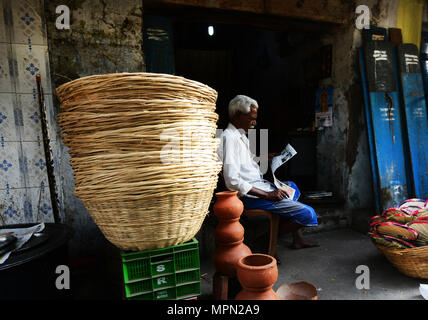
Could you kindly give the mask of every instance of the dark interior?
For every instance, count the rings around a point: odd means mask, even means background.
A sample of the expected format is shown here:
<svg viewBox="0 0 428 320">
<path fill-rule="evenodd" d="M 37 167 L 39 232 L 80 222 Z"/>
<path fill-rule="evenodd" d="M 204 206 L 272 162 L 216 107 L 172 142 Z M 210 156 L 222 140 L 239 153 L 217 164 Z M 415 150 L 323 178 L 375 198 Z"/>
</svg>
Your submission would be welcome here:
<svg viewBox="0 0 428 320">
<path fill-rule="evenodd" d="M 228 24 L 212 24 L 215 32 L 211 37 L 208 33 L 208 23 L 175 22 L 172 29 L 174 50 L 175 74 L 207 84 L 218 91 L 217 111 L 219 115 L 218 128 L 225 129 L 228 123 L 227 109 L 229 101 L 238 94 L 248 95 L 258 101 L 259 108 L 257 129 L 269 129 L 269 152 L 280 152 L 288 142 L 297 150 L 297 155 L 277 171 L 277 178 L 295 181 L 302 191 L 316 189 L 316 134 L 313 130 L 315 95 L 318 85 L 317 65 L 313 59 L 319 50 L 318 36 L 307 32 L 303 33 L 263 29 L 246 25 Z M 265 177 L 270 181 L 271 175 L 269 170 Z M 257 155 L 261 154 L 258 147 Z"/>
</svg>

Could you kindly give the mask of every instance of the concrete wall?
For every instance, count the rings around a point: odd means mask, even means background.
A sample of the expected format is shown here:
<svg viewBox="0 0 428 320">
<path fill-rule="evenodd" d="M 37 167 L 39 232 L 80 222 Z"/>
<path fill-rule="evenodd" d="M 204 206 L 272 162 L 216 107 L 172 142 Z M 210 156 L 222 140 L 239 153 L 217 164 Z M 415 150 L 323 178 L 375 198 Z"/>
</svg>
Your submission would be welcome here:
<svg viewBox="0 0 428 320">
<path fill-rule="evenodd" d="M 142 46 L 142 0 L 123 0 L 119 1 L 109 0 L 60 0 L 58 1 L 47 1 L 45 11 L 47 23 L 47 28 L 53 90 L 60 85 L 74 79 L 89 75 L 120 72 L 140 72 L 145 70 Z M 70 247 L 72 256 L 92 255 L 109 246 L 108 242 L 94 223 L 90 215 L 82 203 L 75 195 L 73 190 L 74 186 L 73 171 L 69 164 L 70 157 L 66 146 L 60 142 L 59 173 L 64 212 L 64 222 L 74 228 L 75 235 Z M 54 11 L 58 5 L 67 5 L 70 9 L 70 30 L 58 30 L 55 26 L 55 21 L 59 15 Z M 56 116 L 60 112 L 58 100 L 56 98 L 54 102 Z"/>
<path fill-rule="evenodd" d="M 352 219 L 357 228 L 362 229 L 368 218 L 373 215 L 374 211 L 373 183 L 371 173 L 366 123 L 365 118 L 363 97 L 358 58 L 358 49 L 361 45 L 361 31 L 355 28 L 355 18 L 351 17 L 349 24 L 340 28 L 334 33 L 323 37 L 322 42 L 326 44 L 333 44 L 333 74 L 331 79 L 322 80 L 322 85 L 332 85 L 334 89 L 333 126 L 319 133 L 318 138 L 318 179 L 320 188 L 333 191 L 345 200 L 344 210 Z M 395 27 L 397 14 L 398 0 L 388 1 L 384 0 L 378 1 L 355 1 L 355 7 L 361 4 L 367 5 L 371 12 L 371 24 L 380 27 Z"/>
</svg>

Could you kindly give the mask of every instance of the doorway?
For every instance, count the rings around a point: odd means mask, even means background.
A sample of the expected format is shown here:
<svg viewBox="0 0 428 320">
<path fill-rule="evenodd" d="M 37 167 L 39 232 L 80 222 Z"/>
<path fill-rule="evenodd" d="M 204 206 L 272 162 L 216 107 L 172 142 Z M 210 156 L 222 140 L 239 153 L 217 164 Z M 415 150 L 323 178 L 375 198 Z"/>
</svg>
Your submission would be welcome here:
<svg viewBox="0 0 428 320">
<path fill-rule="evenodd" d="M 318 87 L 318 73 L 317 56 L 320 46 L 319 35 L 308 32 L 273 30 L 242 24 L 217 23 L 184 21 L 169 16 L 170 22 L 168 45 L 174 57 L 173 62 L 173 74 L 204 83 L 218 91 L 217 107 L 216 111 L 219 115 L 218 129 L 226 129 L 228 122 L 228 102 L 238 94 L 248 95 L 258 101 L 259 112 L 257 129 L 269 129 L 269 152 L 279 152 L 289 143 L 296 149 L 297 155 L 285 165 L 279 168 L 275 175 L 282 180 L 291 180 L 297 183 L 302 192 L 317 189 L 316 158 L 316 134 L 314 130 L 315 98 Z M 147 66 L 148 72 L 162 72 L 162 70 L 154 70 Z M 143 46 L 146 54 L 150 49 L 147 44 Z M 269 171 L 264 178 L 271 180 L 271 175 Z M 257 148 L 257 155 L 261 151 Z"/>
</svg>

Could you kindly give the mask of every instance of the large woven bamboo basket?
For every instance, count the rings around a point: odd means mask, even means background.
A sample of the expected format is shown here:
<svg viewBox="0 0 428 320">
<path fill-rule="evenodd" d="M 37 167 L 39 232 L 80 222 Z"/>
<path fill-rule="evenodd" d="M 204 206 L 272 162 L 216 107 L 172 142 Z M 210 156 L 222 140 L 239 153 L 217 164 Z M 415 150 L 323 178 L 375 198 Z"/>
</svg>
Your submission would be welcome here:
<svg viewBox="0 0 428 320">
<path fill-rule="evenodd" d="M 428 279 L 428 246 L 418 247 L 414 248 L 402 249 L 389 248 L 378 244 L 374 244 L 396 268 L 401 272 L 406 275 L 410 277 L 424 279 Z"/>
<path fill-rule="evenodd" d="M 207 213 L 221 166 L 216 153 L 219 142 L 215 135 L 218 116 L 215 112 L 217 91 L 201 83 L 172 75 L 144 73 L 122 73 L 84 77 L 65 84 L 57 88 L 57 94 L 61 104 L 59 123 L 63 131 L 62 140 L 68 146 L 75 180 L 75 194 L 80 198 L 107 239 L 120 248 L 126 250 L 145 250 L 165 247 L 182 243 L 192 238 L 198 232 Z"/>
</svg>

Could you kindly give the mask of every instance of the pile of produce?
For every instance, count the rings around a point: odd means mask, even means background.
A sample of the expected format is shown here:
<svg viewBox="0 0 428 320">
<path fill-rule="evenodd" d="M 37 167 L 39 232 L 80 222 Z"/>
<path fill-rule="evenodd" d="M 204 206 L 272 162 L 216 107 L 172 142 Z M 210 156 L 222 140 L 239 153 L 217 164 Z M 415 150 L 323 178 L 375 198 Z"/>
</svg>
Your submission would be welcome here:
<svg viewBox="0 0 428 320">
<path fill-rule="evenodd" d="M 404 249 L 417 247 L 428 246 L 428 200 L 416 199 L 408 199 L 402 203 L 399 207 L 392 207 L 387 209 L 380 215 L 372 217 L 370 221 L 370 230 L 368 234 L 375 243 L 391 248 Z"/>
</svg>

